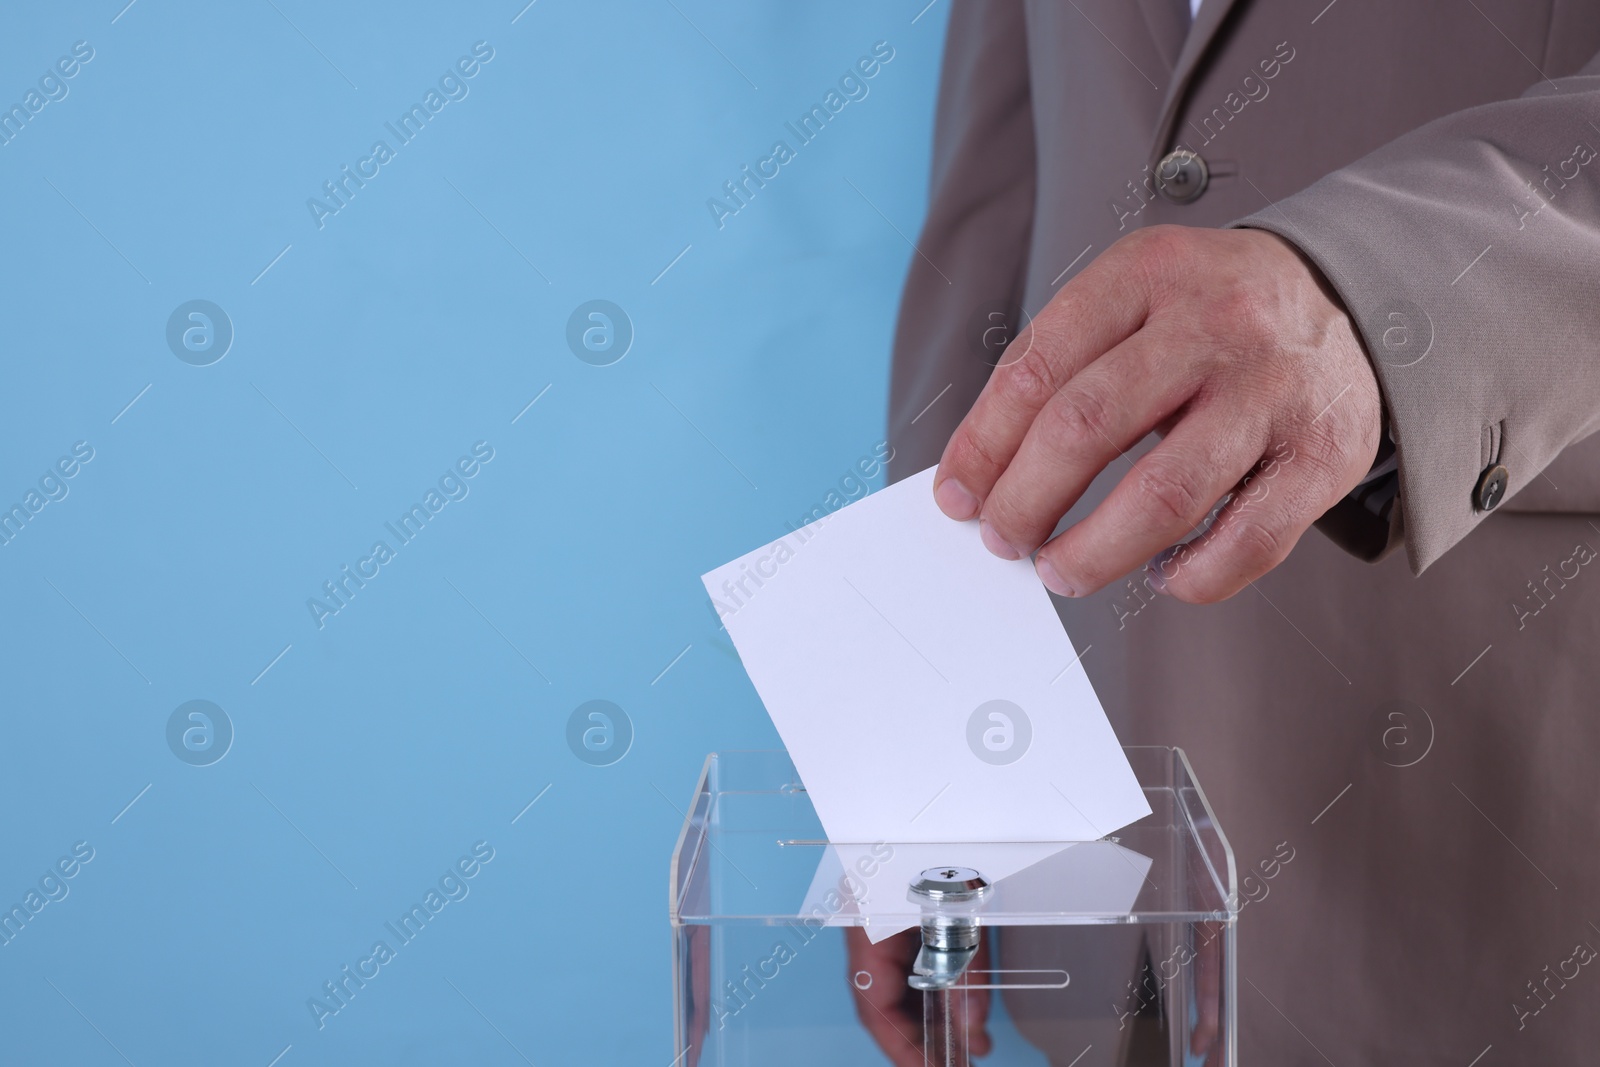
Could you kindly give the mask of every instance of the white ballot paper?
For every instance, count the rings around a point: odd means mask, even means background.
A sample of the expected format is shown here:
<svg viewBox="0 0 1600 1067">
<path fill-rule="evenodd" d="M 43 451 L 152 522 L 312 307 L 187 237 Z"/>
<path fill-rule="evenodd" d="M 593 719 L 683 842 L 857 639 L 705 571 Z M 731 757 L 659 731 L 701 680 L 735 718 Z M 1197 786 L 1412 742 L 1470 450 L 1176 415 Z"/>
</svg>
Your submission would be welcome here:
<svg viewBox="0 0 1600 1067">
<path fill-rule="evenodd" d="M 705 574 L 703 582 L 800 775 L 828 838 L 844 853 L 877 843 L 894 843 L 900 862 L 886 864 L 900 885 L 875 887 L 855 904 L 868 917 L 877 909 L 906 913 L 904 867 L 924 854 L 903 844 L 1039 842 L 1035 848 L 982 849 L 981 862 L 966 862 L 959 850 L 930 849 L 924 866 L 958 864 L 977 867 L 992 883 L 1062 850 L 1066 842 L 1097 840 L 1150 813 L 1150 808 L 1031 562 L 1000 560 L 981 544 L 976 521 L 958 523 L 944 516 L 933 501 L 930 468 Z M 910 924 L 868 924 L 873 941 Z"/>
</svg>

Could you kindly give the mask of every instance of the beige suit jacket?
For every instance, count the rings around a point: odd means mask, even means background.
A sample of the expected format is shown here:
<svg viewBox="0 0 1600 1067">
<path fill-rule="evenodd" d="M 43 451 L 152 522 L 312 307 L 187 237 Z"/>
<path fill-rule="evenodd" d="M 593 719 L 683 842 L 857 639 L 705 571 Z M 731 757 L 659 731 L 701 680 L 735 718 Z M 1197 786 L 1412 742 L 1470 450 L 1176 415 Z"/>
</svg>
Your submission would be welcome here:
<svg viewBox="0 0 1600 1067">
<path fill-rule="evenodd" d="M 931 201 L 901 308 L 890 397 L 894 477 L 931 465 L 992 369 L 995 314 L 1009 305 L 1030 314 L 1124 232 L 1153 223 L 1269 228 L 1295 244 L 1322 268 L 1355 319 L 1375 365 L 1399 455 L 1400 502 L 1381 515 L 1344 503 L 1275 571 L 1225 604 L 1198 608 L 1150 597 L 1132 583 L 1058 606 L 1125 741 L 1183 745 L 1210 789 L 1245 876 L 1287 842 L 1295 854 L 1241 917 L 1241 1062 L 1264 1064 L 1580 1064 L 1600 1058 L 1600 965 L 1564 982 L 1547 979 L 1583 942 L 1600 949 L 1600 572 L 1589 565 L 1600 539 L 1600 379 L 1600 3 L 1571 0 L 1206 0 L 1192 29 L 1180 0 L 953 0 L 936 129 Z M 1210 184 L 1193 203 L 1173 204 L 1155 192 L 1151 174 L 1173 148 L 1191 148 L 1209 164 Z M 1481 472 L 1500 463 L 1510 472 L 1510 497 L 1489 513 L 1473 503 Z M 1118 464 L 1069 518 L 1080 517 L 1127 468 Z"/>
</svg>

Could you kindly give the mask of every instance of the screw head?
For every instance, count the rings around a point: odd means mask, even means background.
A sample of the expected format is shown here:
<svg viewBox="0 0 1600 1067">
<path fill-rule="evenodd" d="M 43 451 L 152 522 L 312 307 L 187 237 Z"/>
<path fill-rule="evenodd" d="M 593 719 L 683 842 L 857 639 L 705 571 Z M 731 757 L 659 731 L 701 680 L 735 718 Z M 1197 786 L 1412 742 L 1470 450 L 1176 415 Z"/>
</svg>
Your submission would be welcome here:
<svg viewBox="0 0 1600 1067">
<path fill-rule="evenodd" d="M 976 869 L 952 865 L 923 870 L 911 887 L 911 893 L 916 897 L 935 903 L 955 903 L 979 900 L 989 891 L 991 885 Z"/>
</svg>

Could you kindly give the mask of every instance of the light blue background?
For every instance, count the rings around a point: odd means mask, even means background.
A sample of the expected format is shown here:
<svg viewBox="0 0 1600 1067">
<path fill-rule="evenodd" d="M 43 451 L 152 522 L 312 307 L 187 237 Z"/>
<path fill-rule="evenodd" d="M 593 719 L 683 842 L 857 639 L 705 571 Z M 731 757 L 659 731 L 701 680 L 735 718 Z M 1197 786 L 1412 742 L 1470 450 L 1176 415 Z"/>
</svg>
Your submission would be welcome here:
<svg viewBox="0 0 1600 1067">
<path fill-rule="evenodd" d="M 324 5 L 295 0 L 9 5 L 0 30 L 0 103 L 10 106 L 80 39 L 95 56 L 0 154 L 6 225 L 0 279 L 5 351 L 0 407 L 0 506 L 9 507 L 81 439 L 96 455 L 1 553 L 0 904 L 10 908 L 78 840 L 96 855 L 0 954 L 0 1063 L 174 1064 L 547 1063 L 668 1064 L 672 1054 L 666 864 L 705 752 L 777 743 L 698 582 L 699 573 L 776 536 L 823 499 L 882 438 L 888 351 L 897 296 L 921 217 L 944 9 L 924 2 L 776 4 L 697 0 Z M 823 133 L 719 232 L 704 202 L 777 139 L 880 39 L 896 56 Z M 480 839 L 496 851 L 469 887 L 320 1031 L 306 1004 Z M 319 231 L 305 204 L 480 39 L 495 53 L 467 88 Z M 495 450 L 471 486 L 319 631 L 305 602 L 356 560 L 478 440 Z M 196 297 L 223 306 L 237 331 L 230 353 L 208 368 L 181 363 L 164 342 L 169 313 Z M 637 334 L 629 354 L 609 368 L 584 364 L 565 345 L 568 314 L 596 297 L 626 308 Z M 637 731 L 631 751 L 612 767 L 586 766 L 566 746 L 568 714 L 596 697 L 622 705 Z M 186 765 L 166 746 L 167 717 L 191 698 L 219 703 L 237 729 L 229 754 L 209 768 Z"/>
</svg>

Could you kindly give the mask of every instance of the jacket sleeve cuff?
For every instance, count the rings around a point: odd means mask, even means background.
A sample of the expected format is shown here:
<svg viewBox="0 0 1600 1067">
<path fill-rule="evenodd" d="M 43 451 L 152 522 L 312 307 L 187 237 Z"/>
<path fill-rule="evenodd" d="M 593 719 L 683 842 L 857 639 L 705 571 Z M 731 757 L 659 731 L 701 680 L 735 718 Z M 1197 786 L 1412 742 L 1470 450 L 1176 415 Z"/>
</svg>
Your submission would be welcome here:
<svg viewBox="0 0 1600 1067">
<path fill-rule="evenodd" d="M 1465 535 L 1485 516 L 1473 506 L 1473 491 L 1485 463 L 1494 457 L 1485 453 L 1486 397 L 1460 375 L 1440 374 L 1434 318 L 1405 295 L 1409 288 L 1405 265 L 1397 262 L 1380 229 L 1355 228 L 1349 222 L 1372 211 L 1355 190 L 1326 179 L 1305 192 L 1229 225 L 1266 230 L 1293 244 L 1322 274 L 1341 299 L 1374 367 L 1399 464 L 1393 481 L 1385 480 L 1388 494 L 1353 492 L 1317 521 L 1316 527 L 1353 555 L 1376 562 L 1404 543 L 1411 571 L 1417 575 Z"/>
</svg>

